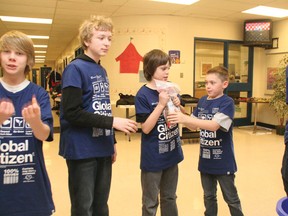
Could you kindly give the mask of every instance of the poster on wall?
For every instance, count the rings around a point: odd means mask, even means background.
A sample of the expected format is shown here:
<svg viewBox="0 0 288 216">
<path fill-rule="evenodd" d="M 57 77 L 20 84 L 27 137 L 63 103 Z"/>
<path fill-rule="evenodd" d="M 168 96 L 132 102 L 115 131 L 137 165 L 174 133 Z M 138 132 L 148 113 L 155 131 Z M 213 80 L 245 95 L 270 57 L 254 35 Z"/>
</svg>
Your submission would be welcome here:
<svg viewBox="0 0 288 216">
<path fill-rule="evenodd" d="M 213 66 L 213 64 L 209 62 L 201 62 L 201 77 L 205 77 L 208 70 L 210 70 Z"/>
<path fill-rule="evenodd" d="M 170 50 L 168 53 L 171 59 L 171 63 L 174 64 L 180 64 L 180 51 L 178 50 Z"/>
<path fill-rule="evenodd" d="M 274 73 L 278 71 L 278 67 L 268 67 L 267 70 L 267 81 L 266 94 L 272 94 L 273 92 L 273 83 L 275 82 L 275 78 Z"/>
</svg>

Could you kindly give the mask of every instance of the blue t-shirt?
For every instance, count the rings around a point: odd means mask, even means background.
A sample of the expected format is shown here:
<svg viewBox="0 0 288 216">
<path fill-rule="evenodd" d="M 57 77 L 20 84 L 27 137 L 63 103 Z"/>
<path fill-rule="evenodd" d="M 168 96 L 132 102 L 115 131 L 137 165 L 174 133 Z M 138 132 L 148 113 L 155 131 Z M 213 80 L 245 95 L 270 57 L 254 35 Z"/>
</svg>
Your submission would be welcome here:
<svg viewBox="0 0 288 216">
<path fill-rule="evenodd" d="M 199 163 L 198 167 L 199 171 L 204 173 L 211 174 L 230 174 L 235 173 L 237 169 L 234 152 L 233 136 L 232 131 L 233 127 L 232 122 L 229 128 L 226 128 L 227 124 L 224 122 L 219 121 L 220 127 L 217 131 L 200 130 L 200 148 Z M 226 95 L 220 97 L 215 99 L 207 99 L 207 96 L 202 97 L 199 101 L 196 108 L 193 113 L 194 116 L 200 119 L 211 120 L 215 117 L 215 114 L 220 115 L 218 114 L 224 115 L 229 117 L 231 123 L 234 117 L 234 100 Z"/>
<path fill-rule="evenodd" d="M 183 155 L 180 138 L 178 125 L 171 126 L 170 128 L 168 127 L 165 119 L 163 113 L 162 113 L 157 122 L 154 128 L 153 128 L 148 135 L 142 132 L 141 137 L 141 153 L 140 168 L 145 171 L 153 172 L 160 171 L 175 165 L 183 160 Z M 157 105 L 159 101 L 159 94 L 156 90 L 152 90 L 145 85 L 140 88 L 135 98 L 136 120 L 141 123 L 145 122 L 146 120 L 153 111 Z"/>
<path fill-rule="evenodd" d="M 288 121 L 286 121 L 285 129 L 284 138 L 284 142 L 286 146 L 288 143 Z"/>
<path fill-rule="evenodd" d="M 49 95 L 43 88 L 31 82 L 26 88 L 16 93 L 8 92 L 0 83 L 0 99 L 8 98 L 12 101 L 15 108 L 15 114 L 3 123 L 0 128 L 0 216 L 36 216 L 51 215 L 55 210 L 52 198 L 51 188 L 44 161 L 42 146 L 42 142 L 34 137 L 33 132 L 29 125 L 25 121 L 22 116 L 21 111 L 24 105 L 32 101 L 32 97 L 34 94 L 41 108 L 41 120 L 50 127 L 51 134 L 46 141 L 53 141 L 53 120 L 51 110 Z"/>
<path fill-rule="evenodd" d="M 108 116 L 112 116 L 109 89 L 109 83 L 106 71 L 102 66 L 94 62 L 88 61 L 81 59 L 76 59 L 69 64 L 64 70 L 62 78 L 62 88 L 70 87 L 74 87 L 82 89 L 82 108 L 87 112 Z M 82 127 L 73 125 L 63 118 L 63 112 L 60 112 L 60 124 L 61 128 L 60 141 L 60 147 L 59 154 L 67 159 L 80 159 L 110 156 L 114 154 L 114 142 L 113 129 L 94 128 L 88 127 Z"/>
</svg>

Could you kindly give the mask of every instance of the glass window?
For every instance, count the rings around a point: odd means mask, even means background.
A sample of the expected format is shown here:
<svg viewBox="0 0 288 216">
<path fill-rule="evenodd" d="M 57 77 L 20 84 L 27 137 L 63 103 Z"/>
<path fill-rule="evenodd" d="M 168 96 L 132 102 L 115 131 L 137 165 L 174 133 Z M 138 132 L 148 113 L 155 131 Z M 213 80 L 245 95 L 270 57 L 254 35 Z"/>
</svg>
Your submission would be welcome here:
<svg viewBox="0 0 288 216">
<path fill-rule="evenodd" d="M 224 43 L 222 42 L 206 41 L 196 40 L 195 43 L 195 54 L 196 52 L 195 59 L 195 91 L 194 96 L 198 98 L 202 97 L 206 94 L 205 87 L 205 77 L 207 70 L 208 70 L 213 67 L 219 65 L 223 65 L 224 51 L 223 53 L 224 47 Z"/>
<path fill-rule="evenodd" d="M 230 75 L 230 83 L 247 83 L 248 81 L 248 54 L 249 50 L 248 47 L 244 47 L 242 44 L 229 43 L 228 54 L 228 67 Z"/>
<path fill-rule="evenodd" d="M 235 105 L 235 111 L 234 118 L 246 118 L 247 116 L 247 102 L 248 92 L 230 91 L 226 94 L 232 98 L 234 99 Z"/>
</svg>

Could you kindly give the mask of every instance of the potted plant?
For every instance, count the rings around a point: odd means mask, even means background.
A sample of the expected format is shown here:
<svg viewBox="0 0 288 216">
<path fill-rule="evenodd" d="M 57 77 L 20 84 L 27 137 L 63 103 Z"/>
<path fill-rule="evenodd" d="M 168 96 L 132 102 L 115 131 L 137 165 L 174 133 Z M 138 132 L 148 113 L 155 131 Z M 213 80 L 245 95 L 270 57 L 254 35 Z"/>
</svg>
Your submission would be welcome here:
<svg viewBox="0 0 288 216">
<path fill-rule="evenodd" d="M 288 57 L 286 54 L 280 61 L 280 65 L 279 69 L 275 72 L 273 74 L 275 79 L 273 83 L 272 88 L 274 90 L 269 103 L 270 107 L 274 110 L 276 114 L 279 118 L 279 125 L 276 125 L 276 134 L 280 135 L 284 135 L 285 129 L 284 121 L 285 121 L 286 116 L 288 113 L 288 106 L 286 103 L 286 67 L 288 64 Z"/>
</svg>

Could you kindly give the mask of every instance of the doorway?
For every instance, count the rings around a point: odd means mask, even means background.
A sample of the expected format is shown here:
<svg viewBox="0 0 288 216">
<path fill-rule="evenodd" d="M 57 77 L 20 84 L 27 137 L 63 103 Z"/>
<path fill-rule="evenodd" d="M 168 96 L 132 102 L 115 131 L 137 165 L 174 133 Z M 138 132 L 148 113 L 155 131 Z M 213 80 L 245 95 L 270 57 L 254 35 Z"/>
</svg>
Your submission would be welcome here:
<svg viewBox="0 0 288 216">
<path fill-rule="evenodd" d="M 252 96 L 252 84 L 253 76 L 252 78 L 253 62 L 253 48 L 243 46 L 243 41 L 237 41 L 223 40 L 200 38 L 195 38 L 194 51 L 194 96 L 200 98 L 206 94 L 205 87 L 205 77 L 207 70 L 215 66 L 221 65 L 227 67 L 229 72 L 229 85 L 225 92 L 228 95 L 234 99 L 235 103 L 235 108 L 234 125 L 236 126 L 251 125 L 251 105 L 244 100 Z"/>
</svg>

